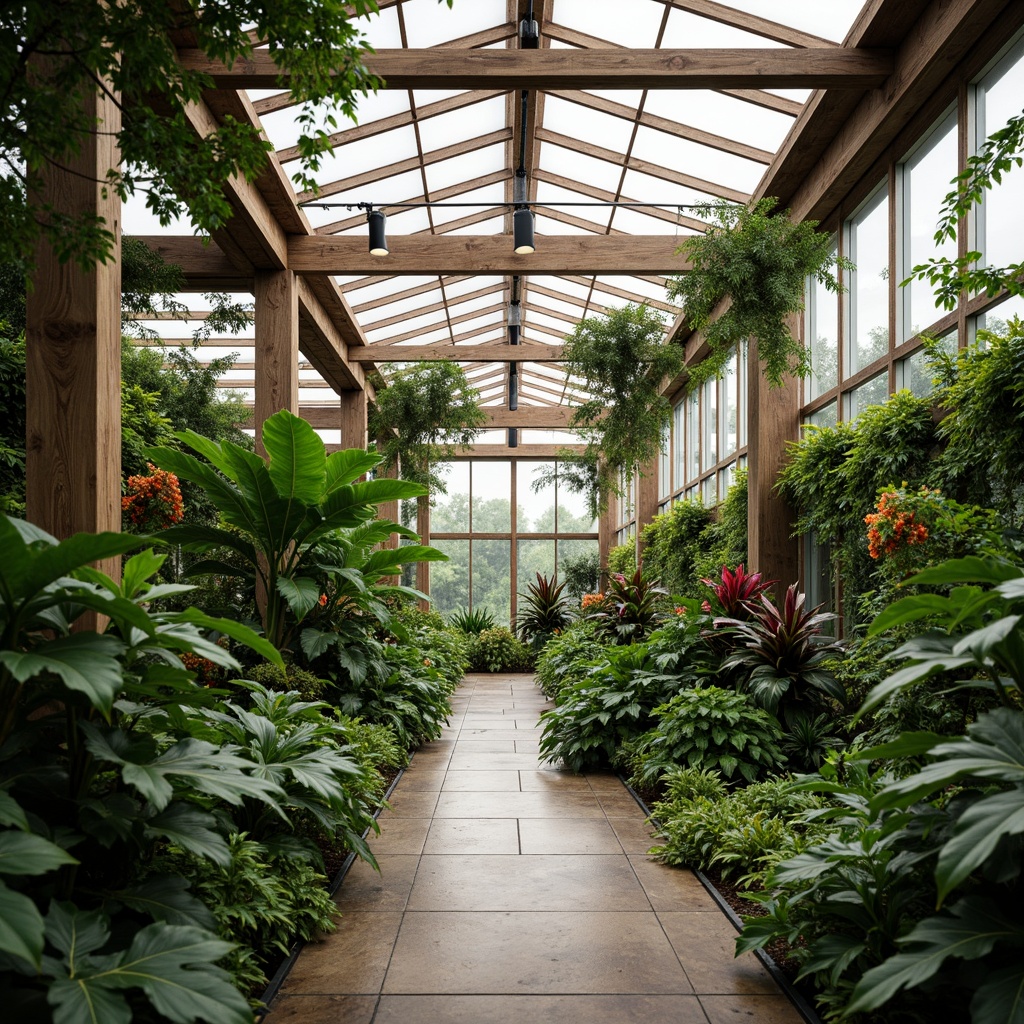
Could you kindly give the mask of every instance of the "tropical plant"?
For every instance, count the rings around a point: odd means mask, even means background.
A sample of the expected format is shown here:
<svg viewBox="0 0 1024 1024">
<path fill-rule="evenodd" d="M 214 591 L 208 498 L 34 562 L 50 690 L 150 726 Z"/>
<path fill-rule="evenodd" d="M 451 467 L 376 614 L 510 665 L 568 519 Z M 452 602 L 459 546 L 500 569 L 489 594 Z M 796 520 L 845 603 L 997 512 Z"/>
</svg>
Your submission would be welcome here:
<svg viewBox="0 0 1024 1024">
<path fill-rule="evenodd" d="M 650 572 L 662 580 L 671 594 L 692 594 L 697 576 L 696 568 L 704 550 L 702 538 L 713 519 L 711 511 L 697 498 L 675 502 L 669 510 L 655 516 L 641 531 L 641 540 L 644 562 Z"/>
<path fill-rule="evenodd" d="M 571 683 L 585 678 L 590 664 L 604 655 L 607 645 L 599 639 L 596 624 L 588 620 L 576 620 L 573 624 L 557 636 L 551 638 L 537 657 L 536 677 L 543 693 L 549 698 L 555 698 L 561 689 Z"/>
<path fill-rule="evenodd" d="M 722 565 L 720 582 L 710 578 L 702 578 L 701 582 L 711 589 L 717 608 L 730 618 L 747 617 L 758 614 L 760 610 L 759 599 L 768 593 L 777 580 L 764 580 L 760 572 L 748 573 L 741 562 L 734 571 Z"/>
<path fill-rule="evenodd" d="M 542 647 L 550 637 L 564 630 L 573 619 L 567 600 L 562 595 L 566 585 L 536 572 L 536 583 L 527 584 L 527 594 L 519 594 L 523 601 L 516 618 L 517 632 L 522 640 L 531 642 L 535 649 Z"/>
<path fill-rule="evenodd" d="M 213 806 L 235 808 L 248 799 L 274 806 L 284 794 L 274 782 L 254 777 L 251 763 L 230 748 L 191 737 L 187 727 L 215 697 L 195 684 L 180 655 L 197 654 L 236 672 L 240 664 L 203 631 L 216 630 L 280 665 L 280 656 L 267 642 L 234 621 L 214 619 L 197 610 L 161 612 L 155 602 L 189 588 L 148 583 L 164 559 L 147 550 L 126 560 L 120 585 L 87 564 L 139 548 L 143 539 L 119 534 L 77 535 L 60 542 L 27 523 L 0 517 L 0 790 L 0 844 L 5 852 L 0 869 L 0 950 L 4 954 L 4 1010 L 16 1019 L 102 1020 L 129 1020 L 131 1005 L 146 1005 L 169 1020 L 240 1024 L 252 1019 L 247 1004 L 216 963 L 233 948 L 214 934 L 211 913 L 188 891 L 189 879 L 173 873 L 139 874 L 160 847 L 169 842 L 213 863 L 228 864 L 230 817 L 210 811 Z M 83 611 L 99 617 L 104 631 L 89 630 Z"/>
<path fill-rule="evenodd" d="M 485 630 L 494 628 L 497 624 L 494 615 L 488 608 L 477 608 L 467 609 L 458 609 L 449 615 L 448 622 L 451 627 L 467 635 L 477 635 Z"/>
<path fill-rule="evenodd" d="M 805 713 L 827 697 L 843 704 L 845 691 L 821 663 L 843 649 L 830 638 L 822 635 L 821 626 L 834 616 L 820 612 L 818 608 L 805 610 L 805 595 L 798 592 L 797 584 L 792 584 L 788 589 L 781 609 L 763 593 L 749 620 L 722 618 L 715 620 L 715 627 L 728 629 L 729 639 L 740 646 L 722 662 L 722 671 L 741 669 L 750 672 L 737 688 L 750 694 L 756 704 L 792 724 L 796 716 Z"/>
<path fill-rule="evenodd" d="M 754 705 L 746 695 L 714 686 L 683 690 L 664 704 L 653 709 L 654 728 L 639 738 L 630 750 L 631 783 L 646 790 L 672 768 L 682 766 L 700 770 L 717 770 L 730 781 L 737 773 L 749 783 L 782 765 L 784 759 L 779 747 L 783 732 L 769 714 Z"/>
<path fill-rule="evenodd" d="M 711 222 L 707 232 L 685 239 L 678 250 L 692 262 L 690 270 L 669 280 L 668 297 L 682 301 L 690 327 L 701 332 L 711 351 L 707 358 L 690 368 L 688 383 L 691 388 L 722 375 L 737 344 L 745 338 L 757 339 L 757 353 L 770 386 L 780 387 L 787 372 L 803 376 L 811 370 L 803 344 L 792 336 L 787 322 L 791 315 L 802 311 L 807 277 L 813 277 L 832 291 L 843 290 L 833 270 L 853 269 L 850 261 L 837 257 L 829 235 L 817 231 L 817 221 L 791 221 L 788 210 L 772 215 L 779 200 L 767 196 L 746 207 L 720 201 L 699 205 L 696 213 Z M 727 297 L 730 305 L 719 316 L 713 316 Z"/>
<path fill-rule="evenodd" d="M 812 715 L 806 713 L 794 715 L 788 723 L 787 730 L 781 741 L 781 749 L 788 758 L 791 768 L 807 772 L 819 769 L 829 752 L 843 749 L 846 743 L 837 733 L 836 724 L 832 716 L 825 714 Z"/>
<path fill-rule="evenodd" d="M 631 541 L 615 546 L 609 551 L 606 569 L 609 575 L 620 574 L 631 577 L 635 572 L 637 567 L 635 543 Z"/>
<path fill-rule="evenodd" d="M 569 599 L 579 604 L 585 594 L 596 591 L 600 581 L 600 564 L 597 552 L 562 558 L 559 562 L 559 571 L 565 585 L 565 592 Z"/>
<path fill-rule="evenodd" d="M 414 544 L 364 553 L 394 532 L 415 539 L 410 530 L 382 520 L 371 524 L 378 503 L 417 496 L 425 492 L 419 484 L 384 478 L 355 482 L 380 463 L 379 456 L 354 448 L 326 454 L 323 442 L 307 422 L 283 409 L 264 421 L 261 434 L 269 461 L 228 441 L 213 442 L 189 430 L 174 435 L 207 460 L 167 447 L 154 448 L 149 454 L 164 468 L 201 486 L 219 510 L 224 526 L 179 525 L 165 532 L 166 539 L 200 552 L 224 547 L 234 553 L 243 564 L 207 559 L 194 564 L 187 571 L 193 576 L 208 574 L 255 579 L 265 599 L 260 609 L 265 635 L 278 647 L 285 647 L 296 630 L 320 603 L 324 590 L 320 580 L 325 574 L 340 596 L 387 620 L 388 613 L 370 587 L 405 563 L 446 557 L 434 549 Z M 311 630 L 303 636 L 303 650 L 311 660 L 339 641 L 337 631 Z M 347 565 L 345 555 L 355 551 L 360 559 L 357 567 Z M 407 588 L 392 585 L 386 592 L 416 595 Z"/>
<path fill-rule="evenodd" d="M 573 408 L 569 426 L 582 436 L 587 446 L 585 460 L 596 467 L 602 507 L 608 493 L 618 493 L 619 469 L 631 473 L 646 466 L 662 450 L 665 428 L 671 419 L 671 405 L 661 391 L 664 380 L 678 373 L 682 365 L 682 348 L 665 342 L 664 315 L 644 305 L 629 304 L 599 317 L 581 319 L 564 343 L 563 356 L 568 376 L 576 381 L 587 399 Z"/>
<path fill-rule="evenodd" d="M 951 738 L 929 733 L 907 733 L 890 743 L 862 753 L 862 757 L 927 756 L 929 763 L 875 793 L 871 805 L 881 813 L 910 816 L 955 785 L 964 791 L 947 805 L 951 828 L 932 839 L 929 852 L 936 852 L 933 889 L 925 909 L 940 912 L 916 916 L 914 929 L 899 937 L 899 949 L 863 976 L 852 993 L 849 1012 L 872 1010 L 887 1003 L 902 990 L 930 984 L 939 972 L 945 982 L 957 982 L 962 999 L 969 995 L 972 1021 L 1019 1020 L 1024 972 L 1020 959 L 1024 931 L 1013 909 L 1021 871 L 1021 833 L 1024 829 L 1024 714 L 1021 710 L 1024 675 L 1024 569 L 1007 557 L 988 555 L 957 559 L 923 571 L 910 579 L 915 585 L 953 587 L 947 595 L 922 592 L 896 602 L 873 622 L 871 632 L 910 622 L 928 622 L 933 628 L 903 644 L 889 657 L 903 664 L 868 695 L 860 712 L 865 713 L 889 696 L 945 672 L 956 672 L 963 685 L 993 692 L 1000 705 L 981 713 L 963 737 Z"/>
<path fill-rule="evenodd" d="M 596 622 L 620 644 L 629 644 L 642 640 L 663 617 L 661 608 L 666 592 L 656 581 L 645 577 L 642 565 L 628 578 L 621 574 L 614 574 L 610 577 L 603 605 L 589 617 Z"/>
</svg>

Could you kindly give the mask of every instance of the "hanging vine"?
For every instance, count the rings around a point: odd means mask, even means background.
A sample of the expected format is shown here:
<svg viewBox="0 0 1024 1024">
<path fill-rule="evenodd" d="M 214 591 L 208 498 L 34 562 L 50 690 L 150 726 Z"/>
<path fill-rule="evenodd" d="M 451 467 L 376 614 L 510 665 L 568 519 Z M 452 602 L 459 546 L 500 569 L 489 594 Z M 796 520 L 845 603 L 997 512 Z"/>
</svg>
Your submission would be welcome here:
<svg viewBox="0 0 1024 1024">
<path fill-rule="evenodd" d="M 817 221 L 792 222 L 787 211 L 771 215 L 779 200 L 767 197 L 746 208 L 719 201 L 699 206 L 698 214 L 713 221 L 705 233 L 685 240 L 678 250 L 692 262 L 692 270 L 672 278 L 667 289 L 670 299 L 682 301 L 689 324 L 703 335 L 710 349 L 709 357 L 689 369 L 690 388 L 723 374 L 737 343 L 746 338 L 757 339 L 757 349 L 766 379 L 774 387 L 780 387 L 787 373 L 805 377 L 811 370 L 805 347 L 790 332 L 786 318 L 803 310 L 806 278 L 813 277 L 832 291 L 842 290 L 835 272 L 854 268 L 848 260 L 839 258 L 828 235 L 817 231 Z M 718 316 L 713 315 L 726 298 L 729 306 Z"/>
</svg>

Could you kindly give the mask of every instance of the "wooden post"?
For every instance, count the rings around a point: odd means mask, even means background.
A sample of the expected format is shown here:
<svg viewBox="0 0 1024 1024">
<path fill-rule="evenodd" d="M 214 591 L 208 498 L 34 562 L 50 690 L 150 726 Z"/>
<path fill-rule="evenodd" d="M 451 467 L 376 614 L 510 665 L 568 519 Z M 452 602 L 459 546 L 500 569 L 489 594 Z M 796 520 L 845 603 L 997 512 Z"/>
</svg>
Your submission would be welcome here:
<svg viewBox="0 0 1024 1024">
<path fill-rule="evenodd" d="M 424 495 L 417 499 L 417 531 L 420 537 L 420 544 L 430 545 L 430 495 Z M 430 562 L 418 562 L 416 566 L 416 588 L 426 594 L 430 593 Z M 417 603 L 421 609 L 425 611 L 429 610 L 429 602 L 421 601 Z"/>
<path fill-rule="evenodd" d="M 748 390 L 748 408 L 750 412 L 748 434 L 748 568 L 762 572 L 765 577 L 778 580 L 777 592 L 782 593 L 787 586 L 799 579 L 799 543 L 791 535 L 794 516 L 791 509 L 773 489 L 785 455 L 786 442 L 799 438 L 799 407 L 800 381 L 788 375 L 781 388 L 771 388 L 761 375 L 756 343 L 752 338 L 749 351 Z M 790 323 L 791 330 L 798 330 L 798 325 Z"/>
<path fill-rule="evenodd" d="M 121 126 L 120 111 L 112 98 L 97 91 L 83 103 L 82 120 L 99 122 L 95 130 L 83 131 L 80 151 L 61 167 L 47 167 L 41 194 L 29 197 L 34 208 L 50 203 L 55 211 L 73 216 L 88 213 L 99 215 L 115 236 L 113 260 L 84 272 L 74 262 L 60 263 L 49 244 L 42 242 L 35 248 L 36 270 L 27 298 L 26 361 L 26 499 L 28 519 L 61 540 L 77 532 L 119 531 L 121 526 L 120 317 L 120 200 L 114 191 L 104 186 L 107 171 L 120 163 L 115 137 Z M 97 563 L 98 569 L 119 580 L 121 560 L 116 557 Z"/>
<path fill-rule="evenodd" d="M 343 448 L 366 448 L 368 440 L 367 417 L 367 396 L 364 390 L 350 390 L 339 392 L 340 410 L 341 444 Z"/>
<path fill-rule="evenodd" d="M 608 560 L 610 551 L 614 545 L 615 523 L 616 514 L 615 509 L 616 501 L 614 497 L 609 495 L 606 508 L 600 512 L 598 524 L 599 563 L 600 570 L 598 587 L 603 592 L 607 585 L 608 575 Z"/>
<path fill-rule="evenodd" d="M 298 294 L 294 272 L 286 271 L 256 271 L 254 282 L 255 304 L 255 379 L 254 418 L 257 451 L 265 456 L 261 436 L 263 421 L 283 408 L 299 415 L 298 391 L 299 323 L 298 312 Z"/>
<path fill-rule="evenodd" d="M 641 563 L 643 547 L 640 537 L 643 527 L 650 523 L 658 511 L 659 486 L 658 475 L 658 458 L 656 457 L 642 466 L 636 476 L 635 522 L 636 538 L 636 550 L 637 566 Z"/>
</svg>

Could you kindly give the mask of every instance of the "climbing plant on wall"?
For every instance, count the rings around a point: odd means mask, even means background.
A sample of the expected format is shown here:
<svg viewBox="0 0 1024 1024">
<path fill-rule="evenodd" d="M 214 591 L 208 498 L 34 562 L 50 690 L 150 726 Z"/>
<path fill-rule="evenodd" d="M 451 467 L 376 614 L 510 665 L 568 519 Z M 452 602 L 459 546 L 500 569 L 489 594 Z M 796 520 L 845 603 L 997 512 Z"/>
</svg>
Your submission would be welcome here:
<svg viewBox="0 0 1024 1024">
<path fill-rule="evenodd" d="M 712 222 L 704 234 L 685 239 L 679 251 L 691 261 L 692 269 L 669 280 L 668 297 L 682 302 L 690 326 L 701 332 L 711 351 L 707 358 L 690 368 L 689 382 L 692 387 L 723 374 L 738 341 L 755 337 L 764 375 L 772 386 L 780 386 L 788 372 L 803 376 L 811 371 L 807 351 L 789 329 L 786 318 L 802 310 L 806 279 L 812 276 L 834 292 L 842 288 L 834 271 L 852 268 L 852 264 L 836 255 L 830 236 L 817 231 L 817 221 L 791 222 L 788 210 L 772 215 L 778 199 L 767 197 L 745 208 L 722 201 L 700 205 L 697 213 Z M 716 311 L 726 299 L 729 306 L 717 316 Z"/>
</svg>

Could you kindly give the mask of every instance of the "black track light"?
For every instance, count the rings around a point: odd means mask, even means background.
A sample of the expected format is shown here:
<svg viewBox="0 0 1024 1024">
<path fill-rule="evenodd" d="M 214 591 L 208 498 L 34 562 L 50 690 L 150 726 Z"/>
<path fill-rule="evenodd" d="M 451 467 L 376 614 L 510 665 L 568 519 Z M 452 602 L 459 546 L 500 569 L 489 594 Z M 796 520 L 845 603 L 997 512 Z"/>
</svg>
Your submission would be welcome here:
<svg viewBox="0 0 1024 1024">
<path fill-rule="evenodd" d="M 527 208 L 523 207 L 515 210 L 513 217 L 514 250 L 516 254 L 530 254 L 535 252 L 534 229 L 534 214 Z"/>
<path fill-rule="evenodd" d="M 512 427 L 508 429 L 508 448 L 514 448 L 518 447 L 518 428 Z"/>
<path fill-rule="evenodd" d="M 520 48 L 525 49 L 534 49 L 539 48 L 539 29 L 538 22 L 533 19 L 523 19 L 520 23 L 519 28 Z"/>
<path fill-rule="evenodd" d="M 369 253 L 376 256 L 387 256 L 389 252 L 386 236 L 386 216 L 382 211 L 371 209 L 367 212 L 367 219 L 369 231 Z"/>
<path fill-rule="evenodd" d="M 521 303 L 517 300 L 513 299 L 509 306 L 508 321 L 508 337 L 510 345 L 518 345 L 520 342 L 521 330 Z"/>
<path fill-rule="evenodd" d="M 518 407 L 518 367 L 516 361 L 509 364 L 508 404 L 509 411 L 516 411 Z"/>
</svg>

